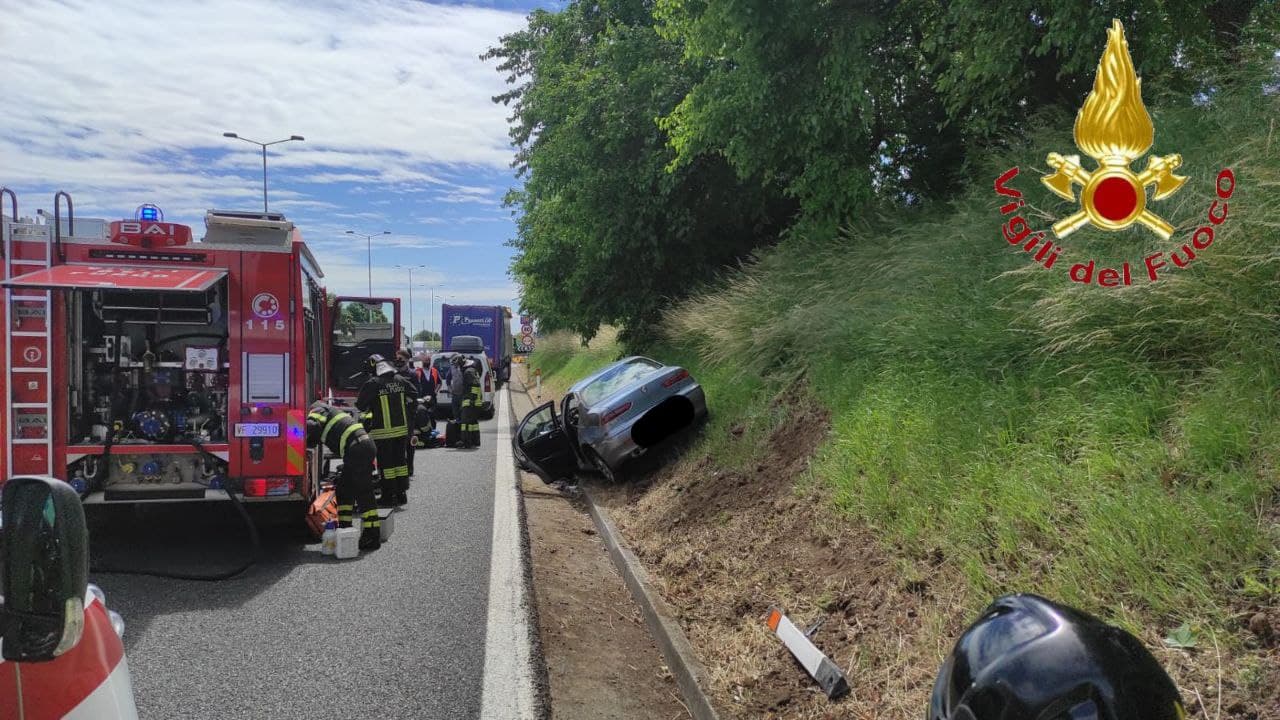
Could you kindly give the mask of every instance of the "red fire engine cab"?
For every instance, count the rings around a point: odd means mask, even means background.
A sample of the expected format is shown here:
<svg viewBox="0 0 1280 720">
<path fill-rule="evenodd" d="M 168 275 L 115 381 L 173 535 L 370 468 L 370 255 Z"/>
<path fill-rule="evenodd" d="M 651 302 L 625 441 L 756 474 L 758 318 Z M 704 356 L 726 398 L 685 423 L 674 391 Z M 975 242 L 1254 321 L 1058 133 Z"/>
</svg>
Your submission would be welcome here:
<svg viewBox="0 0 1280 720">
<path fill-rule="evenodd" d="M 233 492 L 247 500 L 311 500 L 318 490 L 322 462 L 305 448 L 305 415 L 312 400 L 332 395 L 329 363 L 337 361 L 344 388 L 368 378 L 353 360 L 360 351 L 394 353 L 400 319 L 396 299 L 344 298 L 331 303 L 319 282 L 324 276 L 295 225 L 276 213 L 208 211 L 204 238 L 194 242 L 189 226 L 166 222 L 156 206 L 142 205 L 131 220 L 75 220 L 69 195 L 57 193 L 52 214 L 41 212 L 37 218 L 20 218 L 11 192 L 11 217 L 3 221 L 0 320 L 4 328 L 0 375 L 6 382 L 0 419 L 0 479 L 19 474 L 51 475 L 68 481 L 87 503 L 218 500 Z"/>
</svg>

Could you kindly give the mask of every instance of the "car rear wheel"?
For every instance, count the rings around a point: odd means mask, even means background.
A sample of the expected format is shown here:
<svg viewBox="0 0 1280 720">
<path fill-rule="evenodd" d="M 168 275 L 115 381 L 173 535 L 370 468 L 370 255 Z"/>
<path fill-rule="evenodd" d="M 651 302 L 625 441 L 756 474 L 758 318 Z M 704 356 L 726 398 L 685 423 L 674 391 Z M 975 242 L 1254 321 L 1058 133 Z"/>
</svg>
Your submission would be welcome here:
<svg viewBox="0 0 1280 720">
<path fill-rule="evenodd" d="M 617 474 L 610 466 L 593 448 L 586 448 L 586 452 L 588 460 L 596 471 L 608 483 L 615 483 L 619 480 Z"/>
</svg>

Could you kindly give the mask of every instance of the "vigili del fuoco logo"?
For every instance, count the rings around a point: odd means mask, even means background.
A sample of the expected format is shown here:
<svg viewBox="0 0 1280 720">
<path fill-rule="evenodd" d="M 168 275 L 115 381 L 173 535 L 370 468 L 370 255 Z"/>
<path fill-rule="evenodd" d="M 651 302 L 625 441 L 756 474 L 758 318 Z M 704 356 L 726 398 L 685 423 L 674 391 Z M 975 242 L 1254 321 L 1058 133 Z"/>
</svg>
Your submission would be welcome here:
<svg viewBox="0 0 1280 720">
<path fill-rule="evenodd" d="M 1147 205 L 1174 196 L 1188 179 L 1174 173 L 1182 164 L 1181 154 L 1148 157 L 1146 168 L 1138 173 L 1129 167 L 1152 147 L 1155 127 L 1141 99 L 1141 82 L 1136 73 L 1120 21 L 1114 19 L 1092 89 L 1076 117 L 1073 136 L 1079 150 L 1093 159 L 1095 167 L 1088 170 L 1079 155 L 1048 154 L 1047 163 L 1055 172 L 1040 179 L 1057 196 L 1076 202 L 1075 186 L 1080 186 L 1079 210 L 1052 224 L 1053 240 L 1042 230 L 1034 230 L 1020 214 L 1011 216 L 1002 226 L 1003 237 L 1010 245 L 1019 246 L 1047 269 L 1054 269 L 1064 255 L 1062 247 L 1054 243 L 1087 225 L 1106 231 L 1119 231 L 1138 223 L 1166 241 L 1173 236 L 1175 228 Z M 1217 174 L 1215 188 L 1217 197 L 1207 211 L 1207 223 L 1197 228 L 1186 243 L 1168 253 L 1158 252 L 1142 258 L 1146 275 L 1153 283 L 1170 263 L 1177 268 L 1186 268 L 1214 242 L 1214 229 L 1227 218 L 1228 200 L 1235 190 L 1235 176 L 1229 168 Z M 1073 282 L 1111 287 L 1133 285 L 1133 273 L 1127 261 L 1118 268 L 1103 268 L 1093 259 L 1072 264 L 1066 273 Z M 1021 192 L 1008 185 L 1020 172 L 1015 166 L 995 180 L 995 192 L 1012 200 L 1000 206 L 1002 216 L 1008 217 L 1026 204 Z"/>
</svg>

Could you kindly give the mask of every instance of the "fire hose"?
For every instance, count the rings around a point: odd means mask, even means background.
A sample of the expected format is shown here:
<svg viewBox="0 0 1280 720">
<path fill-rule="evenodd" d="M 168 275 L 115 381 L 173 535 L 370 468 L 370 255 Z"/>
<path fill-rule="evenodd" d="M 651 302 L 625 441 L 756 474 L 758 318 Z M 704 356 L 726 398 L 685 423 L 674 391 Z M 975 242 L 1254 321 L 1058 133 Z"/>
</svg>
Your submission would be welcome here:
<svg viewBox="0 0 1280 720">
<path fill-rule="evenodd" d="M 97 574 L 112 574 L 146 576 L 170 579 L 212 582 L 230 579 L 239 575 L 257 563 L 261 550 L 261 543 L 258 531 L 242 502 L 230 488 L 224 491 L 246 526 L 251 544 L 250 556 L 242 563 L 230 569 L 214 573 L 192 573 L 177 571 L 153 570 L 130 568 L 117 568 L 99 565 L 91 565 L 90 572 Z M 196 439 L 189 439 L 189 443 L 202 454 L 217 461 L 222 460 L 210 452 Z M 111 437 L 106 444 L 106 454 L 110 453 Z"/>
</svg>

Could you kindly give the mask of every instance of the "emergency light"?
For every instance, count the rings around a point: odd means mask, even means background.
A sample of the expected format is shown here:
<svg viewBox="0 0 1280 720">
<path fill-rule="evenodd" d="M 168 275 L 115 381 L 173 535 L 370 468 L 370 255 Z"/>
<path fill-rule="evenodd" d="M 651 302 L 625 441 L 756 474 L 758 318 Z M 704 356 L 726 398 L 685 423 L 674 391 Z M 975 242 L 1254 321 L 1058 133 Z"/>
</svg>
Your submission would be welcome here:
<svg viewBox="0 0 1280 720">
<path fill-rule="evenodd" d="M 164 217 L 163 213 L 157 205 L 147 203 L 139 206 L 135 212 L 135 220 L 140 221 L 162 222 Z"/>
<path fill-rule="evenodd" d="M 290 478 L 280 477 L 276 478 L 249 478 L 244 481 L 243 492 L 244 497 L 263 497 L 289 495 L 295 491 L 294 481 Z"/>
</svg>

